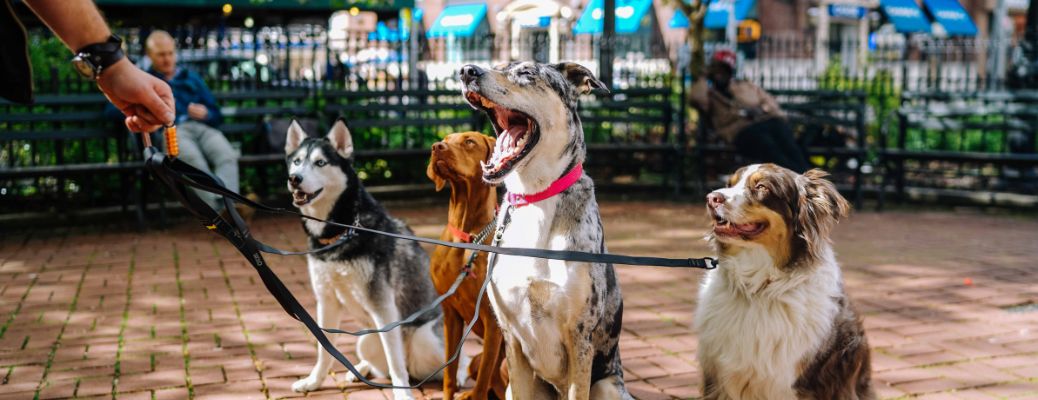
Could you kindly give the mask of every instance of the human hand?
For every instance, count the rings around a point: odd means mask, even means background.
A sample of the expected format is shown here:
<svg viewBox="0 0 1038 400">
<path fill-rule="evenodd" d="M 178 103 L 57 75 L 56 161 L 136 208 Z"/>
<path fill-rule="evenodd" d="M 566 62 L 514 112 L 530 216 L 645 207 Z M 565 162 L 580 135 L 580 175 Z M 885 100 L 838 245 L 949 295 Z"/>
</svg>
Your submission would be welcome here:
<svg viewBox="0 0 1038 400">
<path fill-rule="evenodd" d="M 208 110 L 206 106 L 201 104 L 195 103 L 190 103 L 187 109 L 189 117 L 195 120 L 201 121 L 207 119 L 208 115 Z"/>
<path fill-rule="evenodd" d="M 171 89 L 167 83 L 143 71 L 131 63 L 126 58 L 112 65 L 103 71 L 97 81 L 98 86 L 112 104 L 116 106 L 126 117 L 125 122 L 128 129 L 133 132 L 151 132 L 165 125 L 172 125 L 175 117 L 174 99 Z"/>
<path fill-rule="evenodd" d="M 742 110 L 746 117 L 753 119 L 758 118 L 766 112 L 763 108 L 757 107 L 749 107 Z"/>
</svg>

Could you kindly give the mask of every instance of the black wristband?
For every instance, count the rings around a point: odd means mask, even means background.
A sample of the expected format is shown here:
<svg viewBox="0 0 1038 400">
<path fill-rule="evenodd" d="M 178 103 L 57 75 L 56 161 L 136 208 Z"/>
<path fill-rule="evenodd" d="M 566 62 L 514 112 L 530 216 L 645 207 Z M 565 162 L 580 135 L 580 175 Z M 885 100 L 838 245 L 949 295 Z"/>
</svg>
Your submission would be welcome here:
<svg viewBox="0 0 1038 400">
<path fill-rule="evenodd" d="M 73 61 L 80 73 L 89 78 L 97 79 L 104 70 L 119 61 L 125 56 L 122 47 L 122 39 L 113 34 L 108 40 L 104 42 L 87 45 L 78 50 Z"/>
</svg>

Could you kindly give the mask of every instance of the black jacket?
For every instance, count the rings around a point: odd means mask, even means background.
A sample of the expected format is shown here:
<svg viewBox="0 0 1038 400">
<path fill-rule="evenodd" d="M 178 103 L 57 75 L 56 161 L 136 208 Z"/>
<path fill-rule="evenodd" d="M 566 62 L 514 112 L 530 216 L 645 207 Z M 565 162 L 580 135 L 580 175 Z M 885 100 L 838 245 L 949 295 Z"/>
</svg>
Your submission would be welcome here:
<svg viewBox="0 0 1038 400">
<path fill-rule="evenodd" d="M 16 17 L 10 0 L 0 0 L 0 30 L 0 97 L 19 103 L 29 104 L 33 103 L 32 73 L 27 46 L 27 35 L 24 27 Z"/>
</svg>

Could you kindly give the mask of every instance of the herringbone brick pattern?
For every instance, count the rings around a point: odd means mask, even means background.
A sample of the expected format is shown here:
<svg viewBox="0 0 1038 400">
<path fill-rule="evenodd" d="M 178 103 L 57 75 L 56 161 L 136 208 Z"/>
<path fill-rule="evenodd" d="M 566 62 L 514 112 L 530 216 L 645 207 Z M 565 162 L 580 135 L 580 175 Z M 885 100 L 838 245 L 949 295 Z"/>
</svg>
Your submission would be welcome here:
<svg viewBox="0 0 1038 400">
<path fill-rule="evenodd" d="M 121 399 L 253 399 L 303 397 L 290 391 L 291 382 L 310 371 L 316 352 L 311 336 L 280 309 L 242 258 L 219 237 L 186 222 L 170 230 L 149 232 L 81 230 L 7 232 L 0 239 L 0 399 L 116 398 Z M 1038 305 L 1038 277 L 1038 222 L 1032 218 L 943 213 L 861 212 L 837 227 L 835 239 L 848 289 L 865 319 L 873 352 L 874 382 L 883 398 L 913 397 L 957 399 L 1038 398 Z M 621 348 L 628 387 L 638 399 L 696 398 L 699 394 L 700 377 L 695 356 L 697 339 L 691 323 L 700 271 L 619 267 L 625 301 L 624 332 Z M 609 202 L 602 205 L 609 249 L 617 253 L 699 257 L 709 253 L 702 239 L 707 225 L 699 204 Z M 304 242 L 297 219 L 260 217 L 253 224 L 258 237 L 279 247 L 300 249 Z M 306 306 L 313 308 L 304 258 L 268 256 L 268 260 Z M 397 207 L 391 208 L 421 235 L 436 236 L 445 220 L 445 207 Z M 343 382 L 341 367 L 322 389 L 304 397 L 335 399 L 388 399 L 387 393 Z M 436 383 L 415 391 L 418 398 L 440 398 Z M 339 338 L 339 347 L 352 356 L 352 338 Z M 348 320 L 345 327 L 361 328 Z"/>
</svg>

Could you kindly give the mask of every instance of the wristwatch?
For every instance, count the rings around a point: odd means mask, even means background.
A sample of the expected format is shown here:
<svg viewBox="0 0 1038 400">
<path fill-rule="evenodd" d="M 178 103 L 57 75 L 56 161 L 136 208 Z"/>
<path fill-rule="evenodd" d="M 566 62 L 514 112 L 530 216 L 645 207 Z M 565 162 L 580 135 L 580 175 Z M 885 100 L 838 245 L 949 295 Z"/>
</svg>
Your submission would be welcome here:
<svg viewBox="0 0 1038 400">
<path fill-rule="evenodd" d="M 119 36 L 112 34 L 107 41 L 88 45 L 78 50 L 71 62 L 78 73 L 87 78 L 97 80 L 105 69 L 124 58 L 124 53 L 122 49 L 123 40 Z"/>
</svg>

